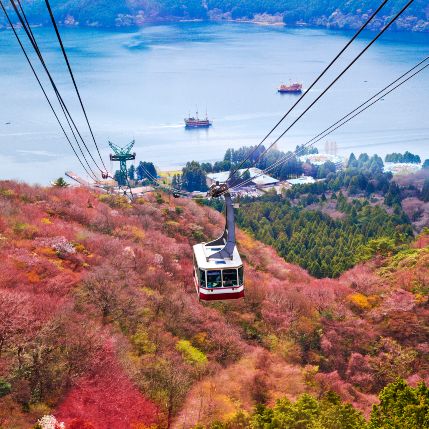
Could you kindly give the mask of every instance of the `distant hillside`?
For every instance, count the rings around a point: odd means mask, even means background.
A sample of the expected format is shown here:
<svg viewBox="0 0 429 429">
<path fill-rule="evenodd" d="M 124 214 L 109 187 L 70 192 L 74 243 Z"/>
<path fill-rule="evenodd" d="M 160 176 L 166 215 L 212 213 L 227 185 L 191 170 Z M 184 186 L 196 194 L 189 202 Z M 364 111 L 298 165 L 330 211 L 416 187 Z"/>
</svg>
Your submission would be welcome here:
<svg viewBox="0 0 429 429">
<path fill-rule="evenodd" d="M 152 22 L 187 20 L 249 20 L 262 23 L 297 25 L 307 25 L 334 28 L 357 28 L 372 10 L 373 11 L 381 2 L 376 0 L 340 0 L 313 0 L 309 1 L 293 0 L 121 0 L 53 0 L 56 17 L 66 25 L 119 26 L 132 26 Z M 424 32 L 429 31 L 429 6 L 426 0 L 416 0 L 402 18 L 395 23 L 394 29 Z M 30 10 L 30 16 L 33 22 L 46 23 L 47 18 L 43 0 L 24 0 Z M 371 26 L 374 30 L 380 27 L 406 2 L 398 0 L 391 0 Z"/>
<path fill-rule="evenodd" d="M 335 279 L 315 279 L 299 267 L 287 263 L 272 250 L 239 230 L 238 244 L 245 263 L 246 299 L 238 302 L 205 305 L 198 302 L 192 280 L 192 244 L 216 236 L 223 228 L 223 218 L 218 212 L 185 199 L 171 199 L 165 194 L 150 194 L 130 205 L 123 197 L 101 194 L 78 188 L 41 188 L 4 180 L 0 185 L 0 428 L 30 429 L 42 415 L 53 414 L 70 429 L 193 428 L 198 424 L 218 429 L 279 427 L 263 424 L 273 418 L 271 410 L 255 404 L 271 406 L 280 399 L 273 416 L 294 422 L 297 414 L 303 420 L 302 429 L 368 428 L 359 409 L 367 416 L 381 389 L 401 377 L 414 386 L 421 380 L 429 381 L 429 307 L 429 235 L 423 233 L 416 242 L 393 255 L 381 256 L 359 265 Z M 404 383 L 395 383 L 382 395 L 383 405 L 373 417 L 369 429 L 386 428 L 382 421 L 398 411 L 398 419 L 417 429 L 414 419 L 427 412 L 429 401 L 415 399 L 429 395 L 426 388 L 408 392 Z M 402 412 L 395 400 L 414 401 L 421 410 Z M 37 429 L 55 427 L 38 424 Z M 343 405 L 339 398 L 353 405 Z"/>
</svg>

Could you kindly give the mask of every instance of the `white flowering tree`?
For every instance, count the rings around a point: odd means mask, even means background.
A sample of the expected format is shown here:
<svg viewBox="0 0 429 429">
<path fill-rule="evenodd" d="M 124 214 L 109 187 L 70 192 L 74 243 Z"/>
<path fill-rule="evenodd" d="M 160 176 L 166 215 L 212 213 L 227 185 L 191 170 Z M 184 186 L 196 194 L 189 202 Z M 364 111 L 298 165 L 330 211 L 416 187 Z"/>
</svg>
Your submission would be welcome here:
<svg viewBox="0 0 429 429">
<path fill-rule="evenodd" d="M 50 415 L 45 415 L 45 416 L 38 420 L 36 428 L 39 429 L 65 429 L 65 424 L 62 422 L 58 422 L 56 418 L 54 416 Z"/>
</svg>

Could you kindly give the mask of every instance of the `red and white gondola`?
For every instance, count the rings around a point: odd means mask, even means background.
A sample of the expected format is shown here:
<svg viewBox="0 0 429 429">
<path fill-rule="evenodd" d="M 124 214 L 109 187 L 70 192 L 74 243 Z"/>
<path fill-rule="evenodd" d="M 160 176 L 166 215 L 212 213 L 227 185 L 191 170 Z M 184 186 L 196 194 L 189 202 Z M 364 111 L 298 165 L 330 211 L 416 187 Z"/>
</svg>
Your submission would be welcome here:
<svg viewBox="0 0 429 429">
<path fill-rule="evenodd" d="M 193 246 L 194 260 L 194 282 L 199 299 L 205 301 L 226 300 L 244 298 L 244 274 L 242 261 L 236 246 L 235 235 L 235 230 L 234 211 L 231 195 L 227 192 L 222 193 L 225 199 L 226 213 L 226 223 L 224 232 L 222 236 L 215 240 L 207 243 L 200 243 Z M 212 195 L 217 195 L 213 192 L 221 192 L 225 188 L 217 184 L 215 188 L 211 189 Z"/>
</svg>

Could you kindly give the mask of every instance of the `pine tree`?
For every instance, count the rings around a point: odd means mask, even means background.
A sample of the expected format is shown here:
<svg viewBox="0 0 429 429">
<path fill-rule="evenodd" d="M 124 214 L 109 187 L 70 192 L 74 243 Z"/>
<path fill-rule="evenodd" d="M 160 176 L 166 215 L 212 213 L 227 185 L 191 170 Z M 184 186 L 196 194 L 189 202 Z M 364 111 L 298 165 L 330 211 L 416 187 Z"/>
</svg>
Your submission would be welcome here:
<svg viewBox="0 0 429 429">
<path fill-rule="evenodd" d="M 116 170 L 114 175 L 114 179 L 118 184 L 118 186 L 124 186 L 126 183 L 126 177 L 118 170 Z"/>
<path fill-rule="evenodd" d="M 137 175 L 137 179 L 140 180 L 148 179 L 149 181 L 153 181 L 158 175 L 155 168 L 154 164 L 151 162 L 147 162 L 141 161 L 135 170 L 135 171 Z"/>
<path fill-rule="evenodd" d="M 63 177 L 59 177 L 59 178 L 55 180 L 52 184 L 53 186 L 57 187 L 61 187 L 61 188 L 70 186 L 64 179 Z"/>
<path fill-rule="evenodd" d="M 421 200 L 425 202 L 429 202 L 429 179 L 428 179 L 424 181 L 423 187 L 421 193 Z"/>
<path fill-rule="evenodd" d="M 193 162 L 188 162 L 182 171 L 182 184 L 183 188 L 190 192 L 195 191 L 205 191 L 208 189 L 206 181 L 206 174 L 197 161 L 191 161 Z"/>
<path fill-rule="evenodd" d="M 355 153 L 351 153 L 347 164 L 347 168 L 356 168 L 358 165 L 358 163 L 355 155 L 353 154 Z"/>
<path fill-rule="evenodd" d="M 172 180 L 172 187 L 175 189 L 181 189 L 181 185 L 180 176 L 178 174 L 174 174 Z"/>
<path fill-rule="evenodd" d="M 135 170 L 136 170 L 133 164 L 129 167 L 128 172 L 128 178 L 131 180 L 135 180 Z"/>
</svg>

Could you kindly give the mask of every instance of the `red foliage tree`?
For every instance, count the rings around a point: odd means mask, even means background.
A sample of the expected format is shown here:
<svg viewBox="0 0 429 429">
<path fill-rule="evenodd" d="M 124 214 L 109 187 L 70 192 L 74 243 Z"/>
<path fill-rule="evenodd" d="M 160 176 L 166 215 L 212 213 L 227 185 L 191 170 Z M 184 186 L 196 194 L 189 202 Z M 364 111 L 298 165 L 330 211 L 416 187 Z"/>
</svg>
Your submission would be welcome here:
<svg viewBox="0 0 429 429">
<path fill-rule="evenodd" d="M 26 294 L 0 289 L 0 356 L 1 358 L 2 351 L 9 346 L 12 346 L 20 337 L 24 338 L 33 320 L 29 296 Z"/>
<path fill-rule="evenodd" d="M 364 391 L 369 392 L 373 389 L 374 383 L 374 375 L 371 367 L 369 358 L 368 356 L 364 356 L 359 353 L 352 353 L 349 359 L 347 368 L 346 373 L 347 379 L 356 386 L 360 388 Z"/>
<path fill-rule="evenodd" d="M 67 426 L 67 429 L 95 429 L 94 425 L 93 425 L 89 422 L 85 420 L 79 419 L 74 419 L 70 421 Z"/>
<path fill-rule="evenodd" d="M 130 380 L 118 363 L 113 352 L 106 347 L 105 354 L 95 368 L 94 375 L 82 378 L 70 391 L 58 409 L 56 414 L 59 419 L 66 422 L 66 426 L 74 420 L 83 421 L 86 425 L 91 424 L 94 429 L 129 429 L 134 424 L 142 423 L 149 426 L 157 420 L 157 407 L 142 395 L 137 388 Z M 92 426 L 82 426 L 86 429 Z"/>
</svg>

